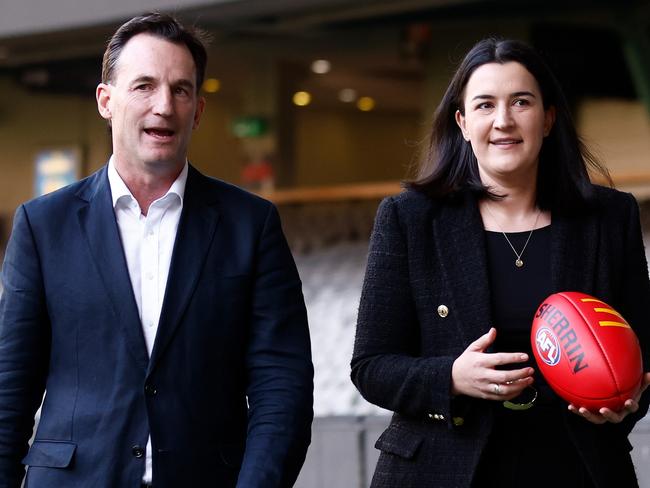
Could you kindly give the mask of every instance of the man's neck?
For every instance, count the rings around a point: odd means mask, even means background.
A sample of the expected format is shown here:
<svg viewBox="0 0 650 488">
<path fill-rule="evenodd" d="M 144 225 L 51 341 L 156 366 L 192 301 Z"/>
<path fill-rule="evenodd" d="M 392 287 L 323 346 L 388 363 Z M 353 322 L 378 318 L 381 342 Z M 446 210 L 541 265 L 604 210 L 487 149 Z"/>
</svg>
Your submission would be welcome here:
<svg viewBox="0 0 650 488">
<path fill-rule="evenodd" d="M 133 171 L 123 165 L 120 165 L 118 161 L 114 161 L 115 169 L 139 205 L 143 215 L 147 215 L 149 207 L 154 201 L 166 194 L 183 169 L 183 166 L 174 168 L 168 171 L 161 171 L 148 173 L 143 171 Z"/>
</svg>

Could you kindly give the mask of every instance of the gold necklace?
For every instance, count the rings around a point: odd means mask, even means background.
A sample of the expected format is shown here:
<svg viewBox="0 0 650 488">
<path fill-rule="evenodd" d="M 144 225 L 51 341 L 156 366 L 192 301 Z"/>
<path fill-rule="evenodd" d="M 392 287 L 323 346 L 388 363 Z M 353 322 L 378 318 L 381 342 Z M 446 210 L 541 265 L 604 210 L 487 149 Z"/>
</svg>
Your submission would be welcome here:
<svg viewBox="0 0 650 488">
<path fill-rule="evenodd" d="M 489 207 L 486 202 L 485 208 L 491 216 L 503 235 L 516 257 L 515 263 L 515 267 L 520 268 L 524 266 L 524 262 L 521 258 L 525 250 L 536 227 L 537 222 L 539 217 L 541 213 L 541 209 L 539 209 L 534 222 L 533 227 L 529 233 L 521 252 L 518 253 L 494 215 L 491 211 Z"/>
</svg>

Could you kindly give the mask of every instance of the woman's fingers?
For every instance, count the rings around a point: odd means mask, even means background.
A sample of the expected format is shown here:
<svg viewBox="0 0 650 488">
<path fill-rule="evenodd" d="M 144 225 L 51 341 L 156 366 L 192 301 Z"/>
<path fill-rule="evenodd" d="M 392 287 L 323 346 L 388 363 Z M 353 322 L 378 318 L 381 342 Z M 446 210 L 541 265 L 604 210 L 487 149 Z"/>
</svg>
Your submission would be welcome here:
<svg viewBox="0 0 650 488">
<path fill-rule="evenodd" d="M 469 345 L 466 350 L 469 351 L 482 352 L 486 350 L 494 341 L 496 337 L 496 330 L 493 326 L 487 333 L 481 336 Z"/>
<path fill-rule="evenodd" d="M 510 381 L 501 383 L 497 382 L 487 383 L 483 390 L 485 395 L 484 398 L 494 400 L 509 400 L 518 396 L 529 386 L 533 384 L 534 380 L 532 376 L 527 376 L 527 377 L 514 381 Z"/>
<path fill-rule="evenodd" d="M 528 361 L 529 357 L 526 353 L 491 353 L 484 356 L 485 362 L 484 366 L 489 367 L 493 367 L 525 362 Z"/>
<path fill-rule="evenodd" d="M 602 424 L 607 422 L 614 423 L 620 423 L 628 414 L 636 412 L 639 407 L 638 403 L 634 400 L 630 399 L 625 402 L 623 409 L 617 412 L 607 408 L 602 408 L 597 412 L 592 412 L 583 407 L 579 408 L 572 404 L 567 407 L 573 413 L 581 416 L 587 420 L 595 424 Z"/>
</svg>

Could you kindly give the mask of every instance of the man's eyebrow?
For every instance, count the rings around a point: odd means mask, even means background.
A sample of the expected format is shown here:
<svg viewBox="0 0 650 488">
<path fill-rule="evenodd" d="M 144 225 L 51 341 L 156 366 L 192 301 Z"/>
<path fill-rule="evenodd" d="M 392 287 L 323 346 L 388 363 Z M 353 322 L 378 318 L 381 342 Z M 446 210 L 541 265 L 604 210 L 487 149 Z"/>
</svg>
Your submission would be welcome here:
<svg viewBox="0 0 650 488">
<path fill-rule="evenodd" d="M 155 82 L 155 78 L 151 76 L 147 75 L 141 75 L 132 80 L 130 84 L 147 83 L 151 83 Z M 176 86 L 181 86 L 190 88 L 194 88 L 194 84 L 191 80 L 182 78 L 172 83 Z"/>
<path fill-rule="evenodd" d="M 132 80 L 131 84 L 132 83 L 147 82 L 153 82 L 154 80 L 154 78 L 150 76 L 146 75 L 141 75 Z"/>
<path fill-rule="evenodd" d="M 177 81 L 174 84 L 178 86 L 181 86 L 194 89 L 194 84 L 191 80 L 185 79 L 181 79 Z"/>
</svg>

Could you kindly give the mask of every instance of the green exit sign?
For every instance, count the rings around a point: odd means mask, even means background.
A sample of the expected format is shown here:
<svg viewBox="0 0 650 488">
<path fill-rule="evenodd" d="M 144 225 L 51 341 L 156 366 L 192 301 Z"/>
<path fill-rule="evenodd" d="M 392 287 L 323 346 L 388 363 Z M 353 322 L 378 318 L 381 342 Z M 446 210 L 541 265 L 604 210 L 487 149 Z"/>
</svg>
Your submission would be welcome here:
<svg viewBox="0 0 650 488">
<path fill-rule="evenodd" d="M 232 133 L 239 138 L 248 138 L 259 137 L 267 133 L 268 127 L 266 119 L 259 117 L 239 117 L 234 120 L 231 127 Z"/>
</svg>

